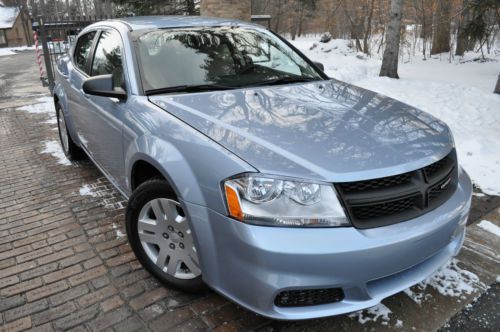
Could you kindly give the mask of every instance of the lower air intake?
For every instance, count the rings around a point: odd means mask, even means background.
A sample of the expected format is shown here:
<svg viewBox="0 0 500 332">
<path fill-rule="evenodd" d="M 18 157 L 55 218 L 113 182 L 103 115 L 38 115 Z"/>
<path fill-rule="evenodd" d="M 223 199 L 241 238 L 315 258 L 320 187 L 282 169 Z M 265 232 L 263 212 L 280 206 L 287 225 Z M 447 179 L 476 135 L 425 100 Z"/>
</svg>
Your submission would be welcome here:
<svg viewBox="0 0 500 332">
<path fill-rule="evenodd" d="M 296 290 L 292 290 L 284 291 L 278 294 L 275 300 L 275 305 L 279 307 L 294 307 L 311 306 L 330 303 L 333 303 L 341 301 L 344 299 L 344 294 L 342 288 L 329 288 L 327 289 L 316 289 Z"/>
</svg>

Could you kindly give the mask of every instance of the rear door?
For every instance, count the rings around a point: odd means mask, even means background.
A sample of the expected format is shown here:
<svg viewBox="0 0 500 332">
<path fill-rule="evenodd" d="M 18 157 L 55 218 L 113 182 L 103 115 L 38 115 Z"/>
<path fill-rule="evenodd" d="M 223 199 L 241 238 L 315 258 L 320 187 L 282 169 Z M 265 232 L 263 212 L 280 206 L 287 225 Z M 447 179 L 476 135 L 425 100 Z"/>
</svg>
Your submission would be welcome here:
<svg viewBox="0 0 500 332">
<path fill-rule="evenodd" d="M 87 148 L 91 153 L 94 160 L 119 186 L 123 187 L 125 177 L 124 164 L 122 130 L 122 121 L 127 105 L 127 101 L 108 97 L 85 95 L 89 107 L 81 115 L 82 131 L 85 132 Z M 127 85 L 124 78 L 124 68 L 122 59 L 123 49 L 122 40 L 119 33 L 113 29 L 103 29 L 98 37 L 89 66 L 90 77 L 108 74 L 112 74 L 115 87 L 127 90 Z"/>
</svg>

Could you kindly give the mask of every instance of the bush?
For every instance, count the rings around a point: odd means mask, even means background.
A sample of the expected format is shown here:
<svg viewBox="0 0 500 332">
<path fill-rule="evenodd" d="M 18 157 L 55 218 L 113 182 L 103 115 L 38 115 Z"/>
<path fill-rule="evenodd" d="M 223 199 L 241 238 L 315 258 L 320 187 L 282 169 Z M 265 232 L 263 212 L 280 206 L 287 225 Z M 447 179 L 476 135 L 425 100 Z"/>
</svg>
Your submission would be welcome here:
<svg viewBox="0 0 500 332">
<path fill-rule="evenodd" d="M 328 32 L 327 32 L 323 34 L 322 34 L 320 38 L 320 42 L 323 43 L 327 43 L 332 39 L 332 35 Z"/>
</svg>

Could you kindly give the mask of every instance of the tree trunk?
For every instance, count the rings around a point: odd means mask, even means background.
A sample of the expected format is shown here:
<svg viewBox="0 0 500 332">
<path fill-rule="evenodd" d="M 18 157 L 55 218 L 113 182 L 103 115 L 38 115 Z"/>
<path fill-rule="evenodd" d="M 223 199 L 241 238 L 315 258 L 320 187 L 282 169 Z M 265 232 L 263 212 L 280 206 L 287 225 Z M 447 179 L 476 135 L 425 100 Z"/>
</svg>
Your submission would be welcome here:
<svg viewBox="0 0 500 332">
<path fill-rule="evenodd" d="M 366 54 L 370 54 L 369 45 L 369 39 L 371 34 L 371 30 L 372 20 L 374 8 L 374 0 L 371 0 L 369 13 L 366 24 L 363 42 L 363 52 Z"/>
<path fill-rule="evenodd" d="M 82 3 L 83 1 L 83 7 L 84 15 L 85 17 L 89 16 L 88 8 L 87 4 L 87 0 L 83 0 Z"/>
<path fill-rule="evenodd" d="M 494 92 L 494 93 L 499 94 L 500 94 L 500 73 L 499 73 L 496 85 Z"/>
<path fill-rule="evenodd" d="M 450 20 L 451 0 L 437 0 L 437 6 L 436 17 L 434 38 L 432 42 L 431 55 L 437 54 L 450 51 Z"/>
<path fill-rule="evenodd" d="M 402 14 L 403 0 L 391 0 L 389 19 L 389 22 L 386 35 L 386 46 L 384 51 L 382 65 L 379 76 L 386 76 L 392 78 L 399 78 L 397 71 L 398 67 L 398 61 L 400 38 L 400 30 Z"/>
<path fill-rule="evenodd" d="M 468 40 L 468 36 L 465 30 L 465 26 L 467 26 L 469 19 L 468 0 L 463 0 L 462 5 L 463 7 L 459 24 L 457 32 L 457 43 L 455 55 L 459 56 L 463 56 L 467 48 Z"/>
<path fill-rule="evenodd" d="M 277 33 L 279 33 L 280 23 L 280 19 L 282 14 L 281 12 L 282 4 L 281 0 L 278 0 L 277 8 L 276 19 L 275 27 L 274 31 Z"/>
<path fill-rule="evenodd" d="M 359 22 L 359 18 L 356 16 L 358 16 L 354 9 L 353 8 L 354 16 L 355 16 L 353 20 L 353 18 L 349 12 L 347 7 L 348 3 L 345 3 L 344 7 L 344 11 L 345 15 L 349 21 L 350 25 L 350 39 L 354 39 L 355 41 L 356 47 L 356 51 L 362 52 L 363 50 L 360 40 L 361 32 L 362 28 L 361 27 L 362 23 Z"/>
<path fill-rule="evenodd" d="M 40 4 L 39 2 L 40 8 L 40 13 L 43 17 L 44 16 L 46 15 L 45 0 L 40 0 Z"/>
<path fill-rule="evenodd" d="M 428 22 L 427 18 L 426 7 L 426 1 L 422 0 L 420 0 L 421 20 L 422 27 L 420 32 L 420 36 L 422 39 L 422 51 L 424 59 L 426 59 L 427 43 L 427 42 L 432 31 L 432 25 Z M 416 3 L 418 2 L 414 2 L 417 7 Z"/>
<path fill-rule="evenodd" d="M 298 35 L 299 37 L 302 36 L 303 32 L 303 18 L 305 7 L 304 3 L 303 2 L 301 3 L 299 19 L 298 24 Z"/>
</svg>

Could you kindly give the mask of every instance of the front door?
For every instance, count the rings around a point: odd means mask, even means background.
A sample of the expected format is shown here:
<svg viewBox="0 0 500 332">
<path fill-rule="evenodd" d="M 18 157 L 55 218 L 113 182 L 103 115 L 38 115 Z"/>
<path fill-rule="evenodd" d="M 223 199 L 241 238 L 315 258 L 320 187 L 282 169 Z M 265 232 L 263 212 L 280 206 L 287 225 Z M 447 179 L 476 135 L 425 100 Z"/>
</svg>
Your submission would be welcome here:
<svg viewBox="0 0 500 332">
<path fill-rule="evenodd" d="M 80 124 L 86 137 L 86 146 L 95 162 L 121 187 L 123 187 L 125 177 L 124 164 L 122 130 L 122 116 L 124 116 L 127 102 L 115 98 L 86 95 L 90 107 L 81 114 Z M 90 70 L 90 76 L 95 76 L 107 74 L 113 74 L 114 86 L 126 89 L 124 78 L 124 72 L 122 60 L 122 42 L 119 33 L 114 30 L 110 29 L 101 31 L 96 44 L 93 58 L 91 59 Z"/>
</svg>

